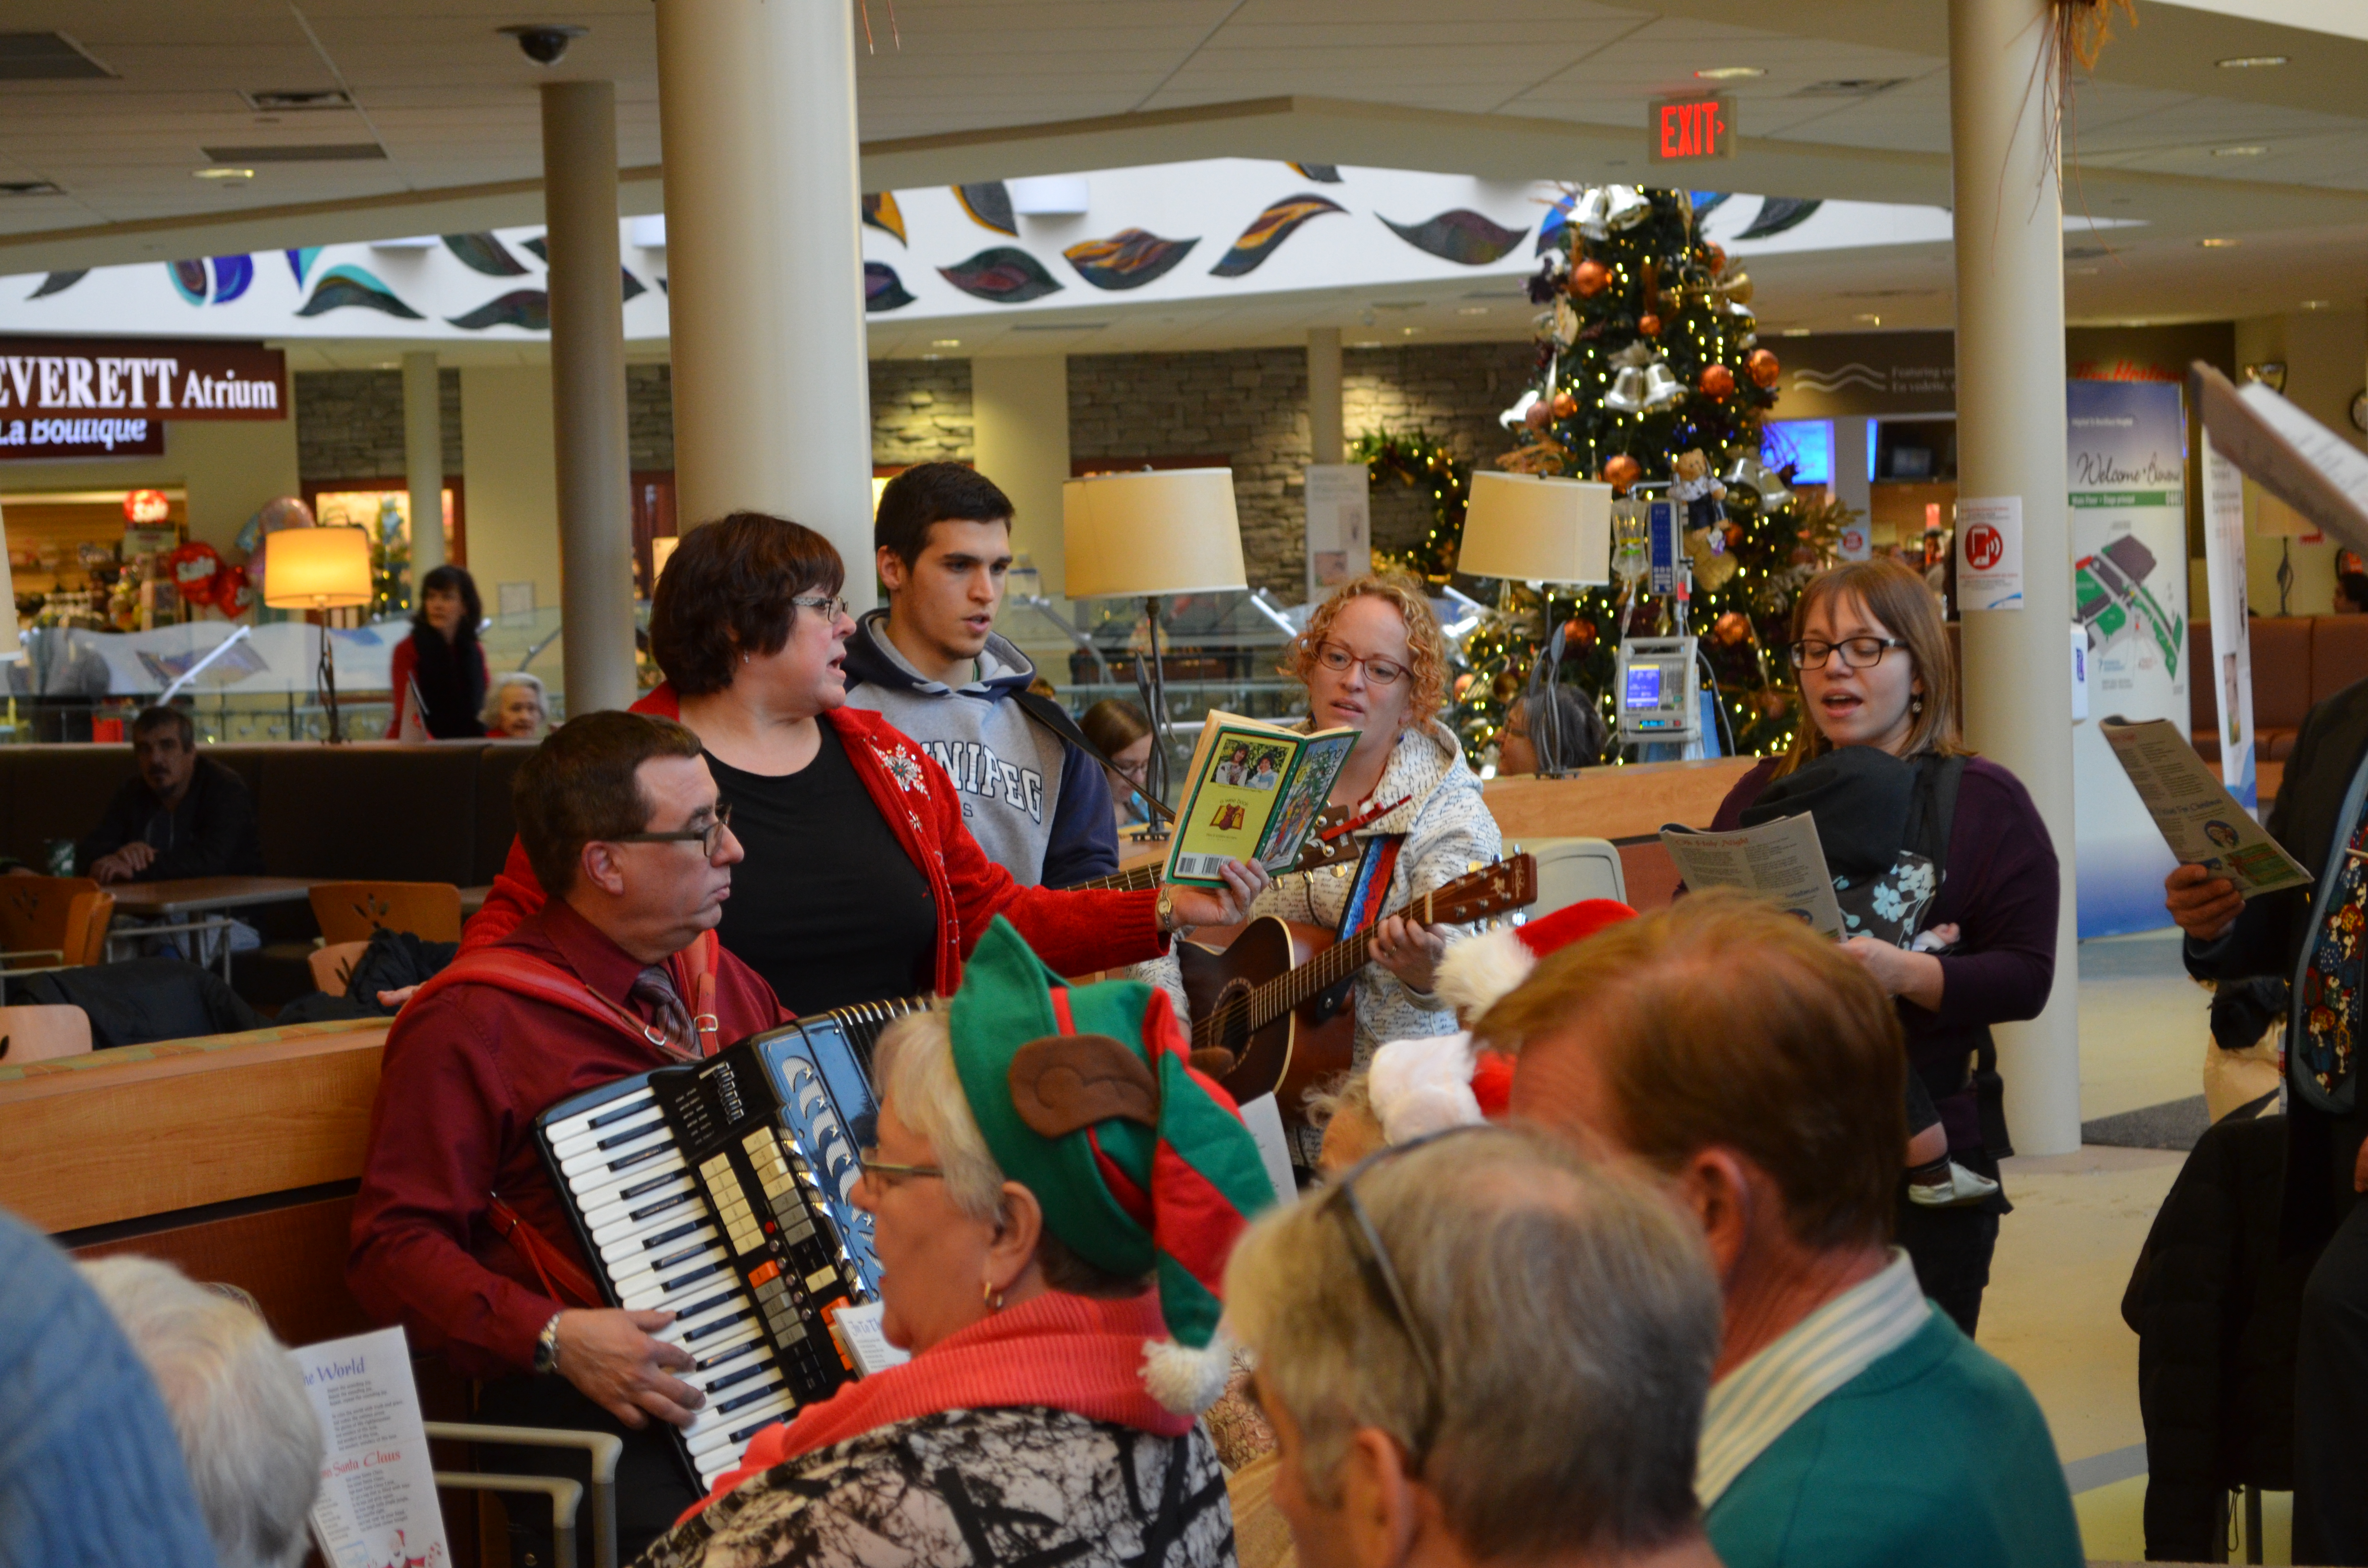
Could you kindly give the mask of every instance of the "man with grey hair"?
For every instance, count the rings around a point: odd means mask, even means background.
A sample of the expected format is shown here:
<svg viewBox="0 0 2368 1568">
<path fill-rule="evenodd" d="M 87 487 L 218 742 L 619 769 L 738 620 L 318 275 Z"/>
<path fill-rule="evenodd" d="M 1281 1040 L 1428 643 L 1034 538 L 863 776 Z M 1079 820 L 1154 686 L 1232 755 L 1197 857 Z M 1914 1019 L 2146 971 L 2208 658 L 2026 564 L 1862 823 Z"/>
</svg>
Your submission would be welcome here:
<svg viewBox="0 0 2368 1568">
<path fill-rule="evenodd" d="M 1281 1443 L 1273 1494 L 1308 1568 L 1377 1568 L 1404 1563 L 1556 1562 L 1715 1568 L 1692 1488 L 1699 1426 L 1720 1332 L 1719 1293 L 1701 1239 L 1675 1207 L 1642 1183 L 1587 1162 L 1550 1138 L 1522 1130 L 1468 1128 L 1383 1151 L 1330 1187 L 1263 1217 L 1237 1244 L 1225 1277 L 1228 1324 L 1257 1358 L 1256 1390 Z"/>
<path fill-rule="evenodd" d="M 122 1256 L 80 1264 L 82 1275 L 104 1302 L 163 1394 L 221 1568 L 291 1568 L 303 1561 L 309 1543 L 307 1521 L 318 1490 L 324 1443 L 299 1369 L 256 1312 L 236 1298 L 190 1281 L 167 1263 Z"/>
</svg>

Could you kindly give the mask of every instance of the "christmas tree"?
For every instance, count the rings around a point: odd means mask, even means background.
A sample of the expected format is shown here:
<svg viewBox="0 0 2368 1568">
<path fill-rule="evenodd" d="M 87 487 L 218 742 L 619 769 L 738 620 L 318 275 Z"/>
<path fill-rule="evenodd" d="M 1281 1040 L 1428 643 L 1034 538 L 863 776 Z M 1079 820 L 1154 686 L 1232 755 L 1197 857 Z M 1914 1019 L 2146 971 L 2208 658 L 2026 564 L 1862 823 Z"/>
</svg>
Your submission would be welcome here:
<svg viewBox="0 0 2368 1568">
<path fill-rule="evenodd" d="M 1609 482 L 1623 499 L 1638 485 L 1677 499 L 1692 574 L 1686 628 L 1698 635 L 1717 683 L 1725 737 L 1736 752 L 1770 754 L 1788 744 L 1796 721 L 1795 687 L 1782 655 L 1793 597 L 1829 546 L 1835 518 L 1793 499 L 1785 464 L 1763 460 L 1761 425 L 1776 400 L 1778 358 L 1757 340 L 1750 279 L 1698 230 L 1696 199 L 1687 192 L 1612 186 L 1569 190 L 1555 205 L 1537 241 L 1542 261 L 1529 291 L 1538 306 L 1537 381 L 1507 418 L 1522 444 L 1497 460 L 1513 471 Z M 1566 635 L 1559 678 L 1592 693 L 1610 725 L 1617 645 L 1622 636 L 1672 631 L 1679 606 L 1623 573 L 1621 584 L 1568 597 L 1510 585 L 1464 643 L 1473 672 L 1460 686 L 1455 723 L 1475 762 L 1494 744 L 1539 647 L 1558 625 Z M 1614 516 L 1641 511 L 1622 503 Z"/>
</svg>

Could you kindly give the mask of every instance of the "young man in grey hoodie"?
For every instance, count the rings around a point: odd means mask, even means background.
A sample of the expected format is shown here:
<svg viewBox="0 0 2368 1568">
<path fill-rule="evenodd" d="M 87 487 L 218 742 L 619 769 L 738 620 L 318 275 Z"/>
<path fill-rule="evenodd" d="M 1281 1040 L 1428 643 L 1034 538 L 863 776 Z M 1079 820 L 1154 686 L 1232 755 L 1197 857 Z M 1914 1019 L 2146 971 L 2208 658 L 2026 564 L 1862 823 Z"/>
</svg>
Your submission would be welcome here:
<svg viewBox="0 0 2368 1568">
<path fill-rule="evenodd" d="M 1019 648 L 992 631 L 1010 564 L 1011 502 L 990 480 L 961 463 L 937 462 L 908 469 L 884 486 L 875 517 L 875 562 L 889 604 L 861 619 L 844 660 L 850 705 L 881 712 L 944 767 L 962 801 L 966 824 L 985 853 L 1024 884 L 1066 889 L 1117 870 L 1116 833 L 1106 777 L 1059 705 L 1027 694 L 1037 669 Z"/>
</svg>

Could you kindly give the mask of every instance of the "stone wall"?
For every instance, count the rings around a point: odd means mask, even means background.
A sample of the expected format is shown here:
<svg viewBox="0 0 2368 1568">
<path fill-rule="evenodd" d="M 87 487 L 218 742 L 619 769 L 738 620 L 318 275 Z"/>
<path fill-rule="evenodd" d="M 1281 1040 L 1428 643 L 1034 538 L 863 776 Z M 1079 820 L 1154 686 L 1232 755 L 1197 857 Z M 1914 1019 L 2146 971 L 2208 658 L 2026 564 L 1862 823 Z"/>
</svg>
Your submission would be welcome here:
<svg viewBox="0 0 2368 1568">
<path fill-rule="evenodd" d="M 628 433 L 630 470 L 671 472 L 675 465 L 669 365 L 663 363 L 632 363 L 627 366 Z"/>
<path fill-rule="evenodd" d="M 301 479 L 327 481 L 400 477 L 406 472 L 402 375 L 399 370 L 297 371 L 291 376 Z M 444 472 L 449 476 L 463 472 L 459 369 L 442 367 L 438 376 Z"/>
<path fill-rule="evenodd" d="M 901 467 L 939 460 L 969 462 L 974 460 L 972 367 L 967 359 L 874 359 L 869 365 L 873 462 Z"/>
</svg>

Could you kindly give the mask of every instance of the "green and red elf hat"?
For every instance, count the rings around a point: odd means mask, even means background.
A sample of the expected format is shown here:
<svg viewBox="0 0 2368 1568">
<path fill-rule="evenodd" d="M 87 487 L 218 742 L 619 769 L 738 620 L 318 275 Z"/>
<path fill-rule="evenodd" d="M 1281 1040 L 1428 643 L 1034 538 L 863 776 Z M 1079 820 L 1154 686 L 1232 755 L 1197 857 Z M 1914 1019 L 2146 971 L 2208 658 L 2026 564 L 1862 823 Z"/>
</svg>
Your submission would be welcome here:
<svg viewBox="0 0 2368 1568">
<path fill-rule="evenodd" d="M 953 1057 L 971 1109 L 1000 1169 L 1036 1195 L 1049 1230 L 1082 1258 L 1112 1274 L 1156 1277 L 1170 1340 L 1146 1346 L 1144 1378 L 1153 1393 L 1168 1408 L 1195 1414 L 1223 1392 L 1231 1353 L 1218 1333 L 1223 1268 L 1249 1218 L 1277 1199 L 1256 1143 L 1224 1089 L 1189 1065 L 1188 1046 L 1163 991 L 1138 982 L 1111 982 L 1073 987 L 1041 961 L 1012 926 L 997 916 L 972 953 L 948 1014 Z"/>
</svg>

